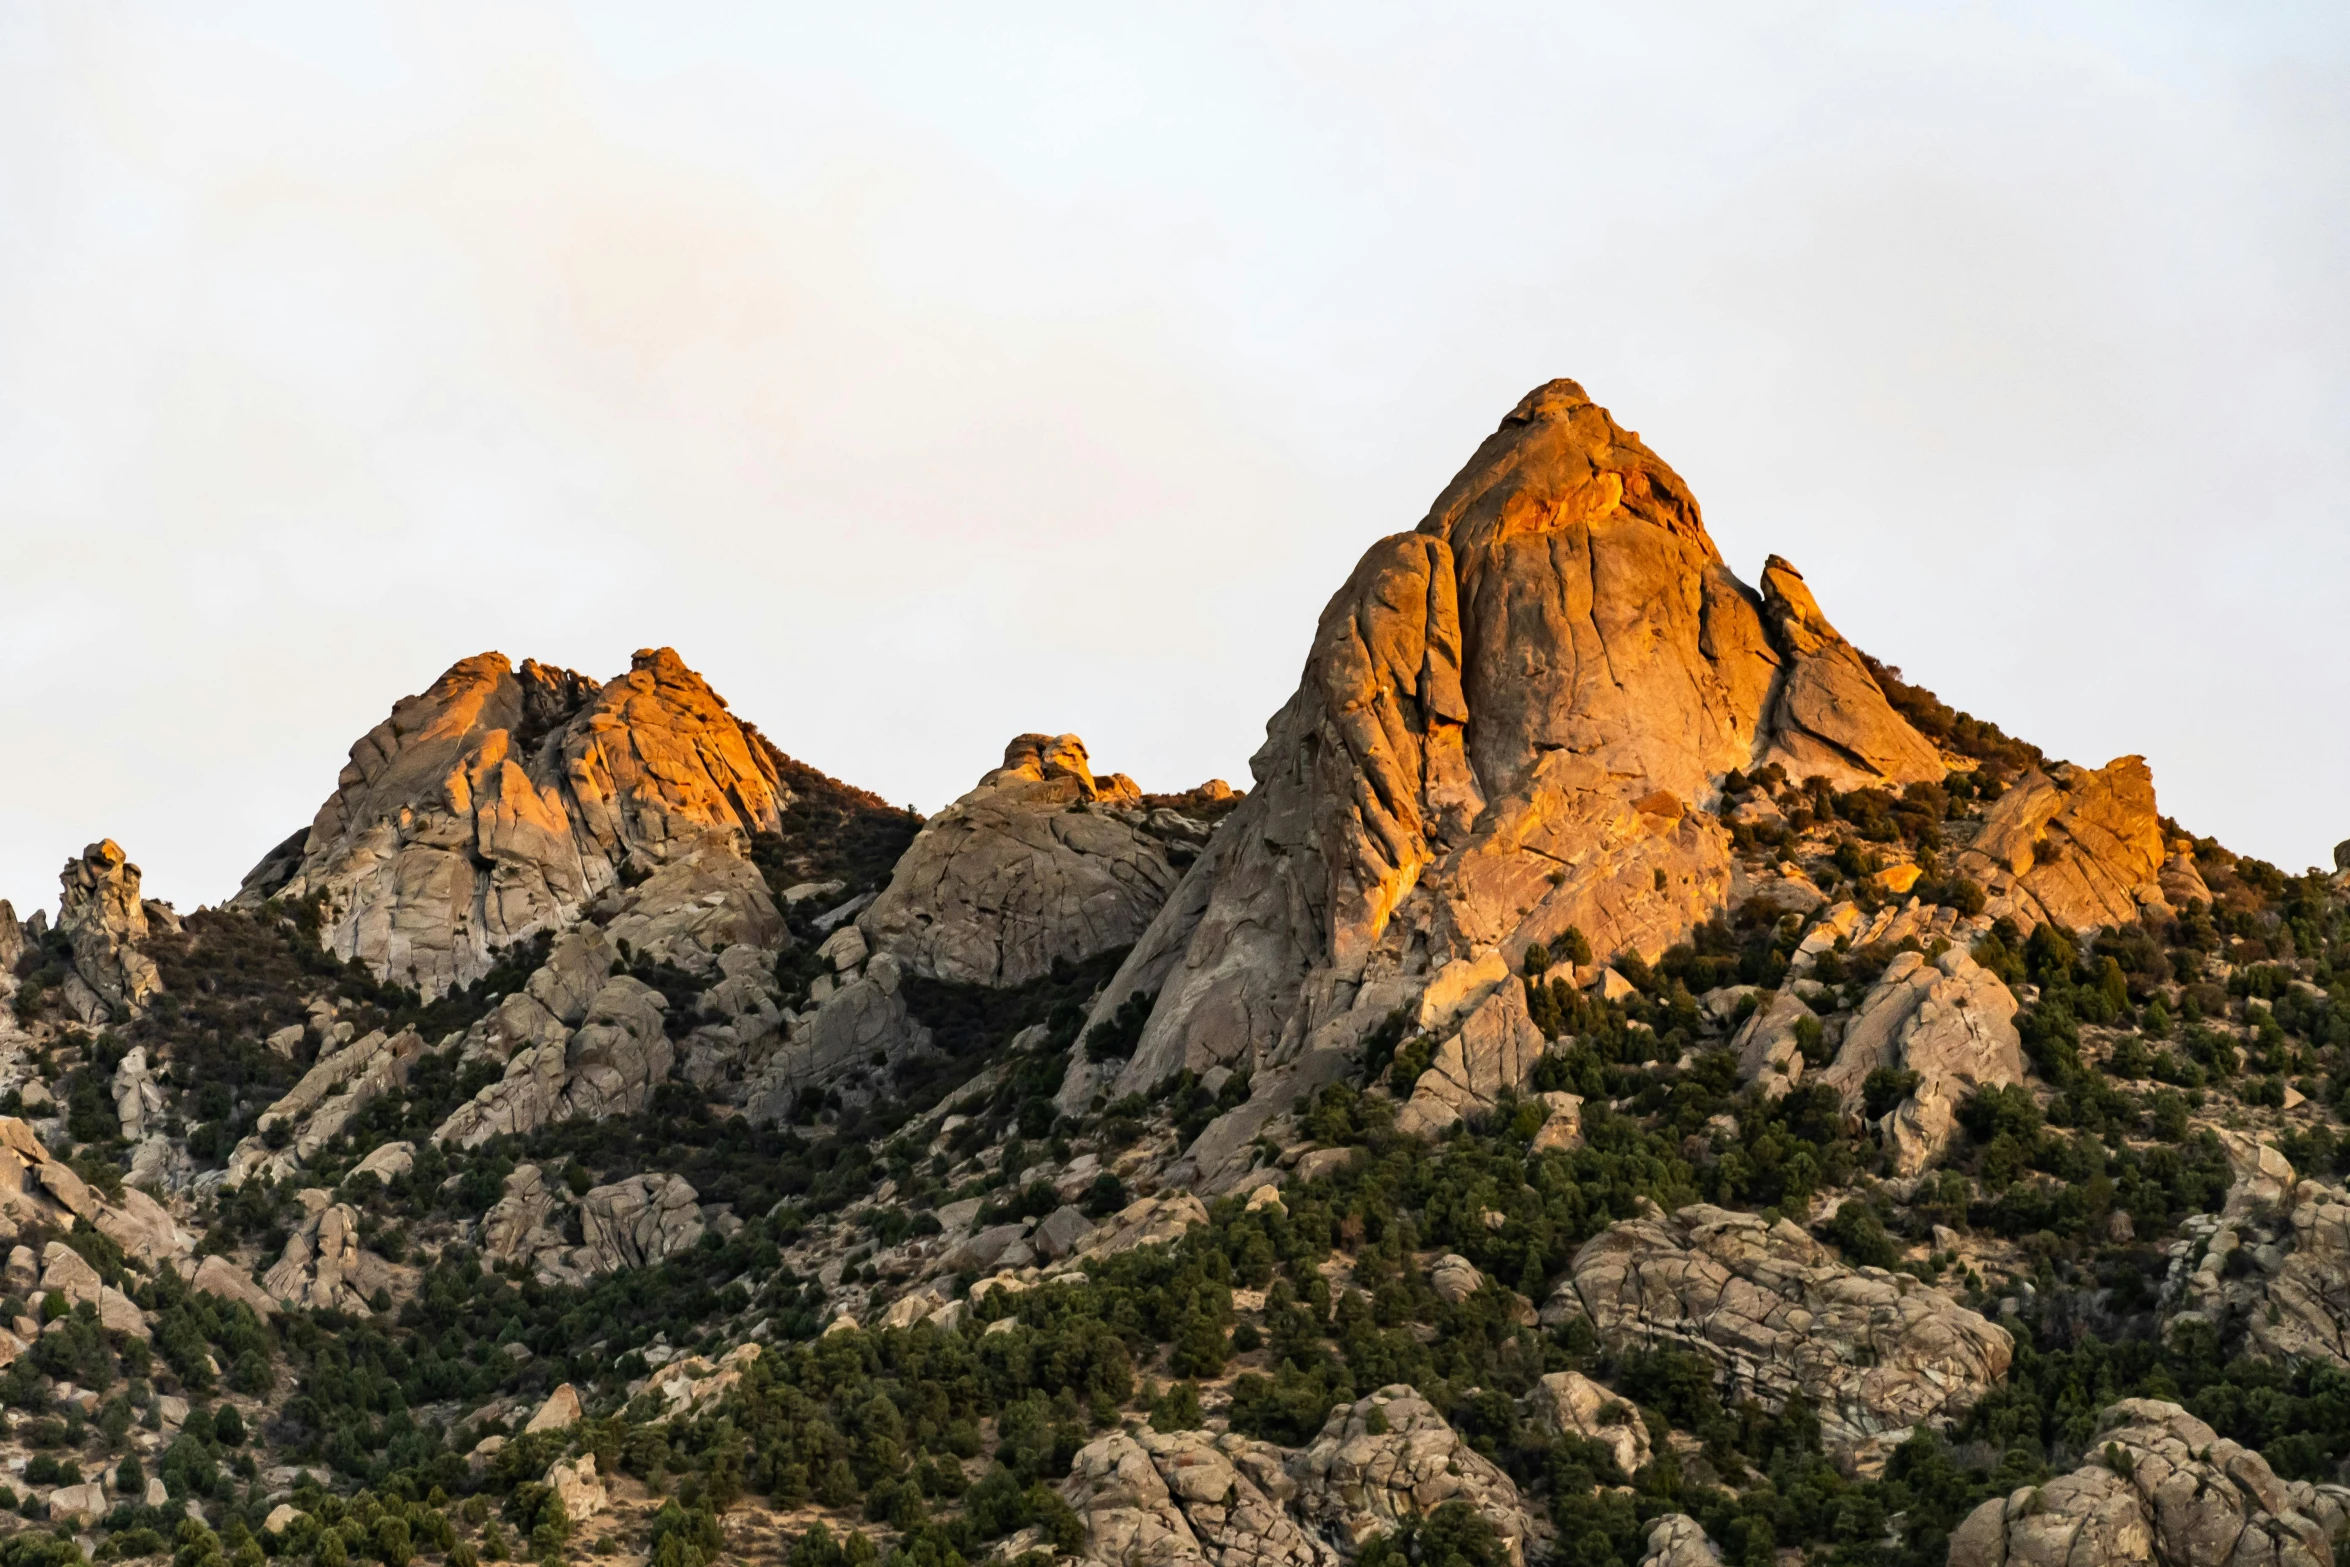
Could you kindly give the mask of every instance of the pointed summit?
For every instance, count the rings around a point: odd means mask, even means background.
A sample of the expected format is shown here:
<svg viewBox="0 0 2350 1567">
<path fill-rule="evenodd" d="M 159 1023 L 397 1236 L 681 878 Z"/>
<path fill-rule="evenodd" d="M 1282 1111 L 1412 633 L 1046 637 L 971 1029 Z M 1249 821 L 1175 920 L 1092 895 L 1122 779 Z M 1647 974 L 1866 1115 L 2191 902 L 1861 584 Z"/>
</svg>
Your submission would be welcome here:
<svg viewBox="0 0 2350 1567">
<path fill-rule="evenodd" d="M 1513 1083 L 1540 1046 L 1511 972 L 1528 946 L 1583 932 L 1596 952 L 1656 955 L 1728 900 L 1730 836 L 1704 809 L 1726 773 L 1779 759 L 1847 787 L 1940 776 L 1939 753 L 1894 710 L 1856 652 L 1833 631 L 1792 569 L 1778 563 L 1769 598 L 1736 580 L 1706 532 L 1696 500 L 1676 473 L 1571 381 L 1557 380 L 1524 397 L 1440 495 L 1416 530 L 1376 542 L 1323 612 L 1297 693 L 1274 717 L 1253 764 L 1258 786 L 1186 878 L 1093 1013 L 1103 1019 L 1136 994 L 1158 994 L 1140 1046 L 1106 1093 L 1131 1093 L 1181 1068 L 1253 1072 L 1258 1093 L 1201 1138 L 1193 1160 L 1208 1185 L 1239 1168 L 1257 1128 L 1308 1090 L 1351 1069 L 1363 1037 L 1398 1009 L 1438 1038 L 1468 1038 L 1452 1098 L 1424 1112 L 1439 1118 Z M 1063 1099 L 1094 1090 L 1077 1072 Z"/>
</svg>

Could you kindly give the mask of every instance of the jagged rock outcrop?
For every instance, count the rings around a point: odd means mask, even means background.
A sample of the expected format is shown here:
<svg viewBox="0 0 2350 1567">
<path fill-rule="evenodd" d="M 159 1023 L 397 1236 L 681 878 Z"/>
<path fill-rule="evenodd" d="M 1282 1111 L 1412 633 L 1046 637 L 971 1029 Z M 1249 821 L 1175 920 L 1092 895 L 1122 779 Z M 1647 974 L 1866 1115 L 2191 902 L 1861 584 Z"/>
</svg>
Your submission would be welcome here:
<svg viewBox="0 0 2350 1567">
<path fill-rule="evenodd" d="M 1780 556 L 1771 555 L 1762 573 L 1763 612 L 1775 646 L 1788 660 L 1762 728 L 1769 741 L 1758 762 L 1780 764 L 1790 778 L 1828 777 L 1838 788 L 1939 780 L 1947 770 L 1936 747 L 1895 713 L 1861 655 L 1829 624 L 1800 573 Z"/>
<path fill-rule="evenodd" d="M 1723 1567 L 1723 1557 L 1697 1521 L 1683 1513 L 1660 1516 L 1651 1525 L 1645 1538 L 1645 1551 L 1640 1567 Z"/>
<path fill-rule="evenodd" d="M 285 1306 L 337 1310 L 356 1315 L 369 1315 L 378 1290 L 390 1293 L 408 1288 L 413 1271 L 389 1261 L 359 1244 L 359 1217 L 351 1205 L 334 1202 L 330 1193 L 311 1188 L 300 1194 L 306 1213 L 305 1221 L 287 1240 L 281 1258 L 264 1273 L 262 1289 Z"/>
<path fill-rule="evenodd" d="M 70 941 L 74 964 L 65 984 L 66 1005 L 85 1025 L 137 1016 L 162 985 L 155 962 L 137 949 L 150 933 L 150 911 L 167 912 L 140 899 L 141 872 L 111 838 L 88 846 L 80 857 L 68 861 L 61 873 L 61 898 L 57 927 Z"/>
<path fill-rule="evenodd" d="M 1539 1428 L 1556 1434 L 1576 1436 L 1607 1448 L 1626 1477 L 1634 1476 L 1653 1456 L 1650 1432 L 1637 1407 L 1597 1382 L 1576 1372 L 1558 1372 L 1544 1375 L 1526 1397 L 1527 1414 Z"/>
<path fill-rule="evenodd" d="M 505 1177 L 501 1197 L 486 1211 L 480 1224 L 480 1246 L 486 1261 L 501 1266 L 530 1259 L 542 1252 L 560 1252 L 566 1245 L 561 1218 L 568 1201 L 537 1164 L 522 1164 Z"/>
<path fill-rule="evenodd" d="M 1751 1397 L 1773 1409 L 1799 1394 L 1818 1408 L 1824 1440 L 1837 1451 L 1882 1454 L 1920 1424 L 1939 1425 L 1959 1415 L 2007 1374 L 2014 1348 L 2009 1333 L 1909 1275 L 1846 1266 L 1796 1225 L 1704 1205 L 1615 1223 L 1584 1246 L 1543 1314 L 1547 1322 L 1584 1314 L 1610 1348 L 1665 1346 L 1699 1352 L 1714 1363 L 1729 1400 Z"/>
<path fill-rule="evenodd" d="M 595 900 L 635 875 L 658 872 L 715 833 L 733 835 L 776 829 L 786 794 L 773 753 L 671 649 L 640 650 L 628 673 L 603 686 L 577 673 L 488 653 L 460 661 L 421 695 L 405 698 L 361 741 L 299 846 L 284 845 L 250 875 L 237 901 L 322 899 L 324 939 L 334 952 L 432 997 L 487 973 L 500 949 L 542 929 L 566 929 Z M 777 919 L 763 887 L 756 888 L 764 919 Z"/>
<path fill-rule="evenodd" d="M 20 983 L 16 972 L 27 948 L 26 933 L 9 900 L 0 899 L 0 1034 L 11 1030 L 15 1024 L 13 1005 Z"/>
<path fill-rule="evenodd" d="M 1958 859 L 1959 872 L 1980 882 L 1989 894 L 1987 913 L 2012 917 L 2026 929 L 2049 920 L 2075 931 L 2131 923 L 2144 911 L 2169 912 L 2161 882 L 2167 856 L 2150 771 L 2142 758 L 2128 755 L 2095 772 L 2065 764 L 2029 771 L 1993 803 L 1975 837 Z"/>
<path fill-rule="evenodd" d="M 126 1255 L 144 1265 L 193 1255 L 198 1238 L 180 1227 L 164 1207 L 137 1187 L 125 1187 L 119 1203 L 106 1200 L 42 1145 L 30 1126 L 16 1117 L 0 1116 L 0 1215 L 21 1226 L 36 1225 L 67 1231 L 77 1222 L 90 1225 L 122 1248 Z"/>
<path fill-rule="evenodd" d="M 585 1246 L 597 1272 L 652 1266 L 692 1247 L 704 1233 L 695 1189 L 680 1176 L 646 1173 L 613 1184 L 591 1188 L 580 1201 Z"/>
<path fill-rule="evenodd" d="M 1056 962 L 1076 962 L 1135 942 L 1179 879 L 1167 845 L 1205 834 L 1158 828 L 1133 782 L 1118 774 L 1097 780 L 1079 737 L 1026 734 L 1009 742 L 1002 766 L 987 773 L 971 791 L 926 823 L 894 870 L 888 886 L 856 920 L 872 950 L 896 955 L 908 974 L 1000 988 L 1048 975 Z"/>
<path fill-rule="evenodd" d="M 2224 1214 L 2189 1222 L 2189 1235 L 2175 1245 L 2171 1292 L 2180 1309 L 2171 1325 L 2193 1317 L 2211 1322 L 2225 1340 L 2240 1341 L 2240 1353 L 2284 1360 L 2317 1359 L 2350 1370 L 2350 1196 L 2332 1185 L 2296 1179 L 2290 1165 L 2272 1147 L 2254 1145 L 2262 1162 L 2237 1180 Z"/>
<path fill-rule="evenodd" d="M 1472 1006 L 1463 1009 L 1456 1024 L 1447 1018 L 1437 1026 L 1446 1030 L 1428 1068 L 1416 1082 L 1397 1118 L 1397 1130 L 1425 1135 L 1448 1129 L 1466 1116 L 1493 1107 L 1505 1092 L 1513 1092 L 1524 1084 L 1548 1045 L 1529 1013 L 1524 988 L 1499 961 L 1499 954 L 1490 954 L 1486 964 L 1501 975 Z M 1447 1009 L 1430 1007 L 1428 998 L 1443 995 L 1446 976 L 1441 973 L 1422 996 L 1423 1028 Z"/>
<path fill-rule="evenodd" d="M 692 1247 L 705 1231 L 696 1191 L 684 1178 L 660 1173 L 642 1174 L 590 1189 L 576 1200 L 536 1164 L 523 1164 L 506 1177 L 501 1197 L 485 1214 L 478 1230 L 483 1257 L 496 1267 L 524 1263 L 542 1282 L 580 1285 L 595 1277 L 625 1269 L 653 1266 Z M 575 1211 L 581 1242 L 574 1245 L 567 1237 Z"/>
<path fill-rule="evenodd" d="M 1729 573 L 1678 476 L 1570 381 L 1531 392 L 1441 495 L 1417 530 L 1375 543 L 1321 616 L 1298 693 L 1275 715 L 1252 766 L 1257 787 L 1222 826 L 1096 1006 L 1097 1022 L 1137 994 L 1158 994 L 1138 1049 L 1106 1094 L 1144 1090 L 1180 1068 L 1250 1070 L 1256 1094 L 1199 1138 L 1187 1174 L 1217 1190 L 1245 1176 L 1250 1144 L 1270 1118 L 1352 1067 L 1363 1035 L 1453 963 L 1498 953 L 1513 966 L 1526 945 L 1581 928 L 1597 951 L 1657 953 L 1725 901 L 1732 873 L 1728 833 L 1704 810 L 1721 775 L 1791 748 L 1839 751 L 1854 777 L 1892 784 L 1924 773 L 1932 748 L 1910 730 L 1782 562 L 1769 605 Z"/>
<path fill-rule="evenodd" d="M 135 1144 L 144 1138 L 151 1118 L 159 1117 L 166 1107 L 162 1090 L 151 1075 L 144 1046 L 133 1046 L 118 1064 L 112 1083 L 112 1093 L 122 1137 Z"/>
<path fill-rule="evenodd" d="M 2327 1529 L 2298 1506 L 2312 1488 L 2281 1482 L 2259 1453 L 2218 1437 L 2211 1427 L 2171 1402 L 2129 1398 L 2107 1409 L 2088 1461 L 2070 1473 L 1982 1504 L 1951 1533 L 1948 1567 L 2107 1567 L 2157 1562 L 2162 1567 L 2331 1567 L 2334 1557 Z"/>
<path fill-rule="evenodd" d="M 1518 1491 L 1508 1476 L 1468 1445 L 1427 1401 L 1408 1385 L 1387 1386 L 1348 1407 L 1335 1408 L 1318 1437 L 1286 1465 L 1298 1488 L 1295 1511 L 1329 1538 L 1345 1541 L 1350 1554 L 1377 1533 L 1390 1532 L 1454 1499 L 1472 1508 L 1492 1525 L 1514 1567 L 1522 1567 L 1529 1527 Z"/>
<path fill-rule="evenodd" d="M 1284 1451 L 1245 1437 L 1196 1431 L 1161 1433 L 1146 1428 L 1133 1434 L 1113 1433 L 1080 1448 L 1061 1490 L 1087 1529 L 1083 1560 L 1127 1567 L 1172 1567 L 1196 1563 L 1212 1567 L 1339 1567 L 1339 1553 L 1301 1526 L 1288 1510 L 1299 1489 L 1283 1468 Z"/>
<path fill-rule="evenodd" d="M 229 1157 L 222 1180 L 232 1187 L 259 1176 L 282 1181 L 305 1166 L 316 1153 L 340 1135 L 365 1107 L 385 1093 L 404 1086 L 425 1042 L 411 1029 L 392 1036 L 379 1029 L 322 1055 L 295 1085 L 256 1119 L 256 1133 L 241 1140 Z"/>
<path fill-rule="evenodd" d="M 152 1338 L 151 1332 L 139 1307 L 119 1290 L 104 1283 L 100 1274 L 85 1258 L 61 1241 L 50 1241 L 44 1249 L 39 1289 L 42 1295 L 57 1294 L 70 1306 L 89 1304 L 96 1310 L 100 1324 L 106 1331 L 127 1333 L 142 1339 Z"/>
<path fill-rule="evenodd" d="M 654 1089 L 669 1078 L 677 1054 L 665 1026 L 666 1001 L 657 990 L 628 974 L 613 974 L 596 986 L 579 1015 L 578 1027 L 556 1029 L 556 1036 L 517 1052 L 508 1060 L 504 1076 L 452 1113 L 434 1133 L 434 1140 L 469 1148 L 502 1134 L 526 1132 L 554 1121 L 635 1113 L 649 1104 Z"/>
<path fill-rule="evenodd" d="M 1896 954 L 1847 1025 L 1837 1055 L 1818 1077 L 1841 1094 L 1850 1108 L 1859 1108 L 1868 1076 L 1879 1068 L 1918 1072 L 1919 1084 L 1879 1123 L 1897 1176 L 1916 1175 L 1941 1154 L 1956 1133 L 1955 1109 L 1980 1087 L 2021 1083 L 2026 1074 L 2020 1036 L 2014 1024 L 2018 1002 L 2002 981 L 1955 945 L 1931 963 L 1915 951 Z"/>
<path fill-rule="evenodd" d="M 823 1085 L 856 1086 L 879 1063 L 887 1067 L 930 1047 L 932 1032 L 911 1013 L 903 990 L 904 966 L 892 952 L 872 953 L 859 926 L 843 924 L 817 951 L 834 967 L 816 982 L 817 1006 L 791 1020 L 787 1038 L 748 1079 L 743 1099 L 744 1115 L 756 1123 L 784 1120 L 801 1090 Z"/>
</svg>

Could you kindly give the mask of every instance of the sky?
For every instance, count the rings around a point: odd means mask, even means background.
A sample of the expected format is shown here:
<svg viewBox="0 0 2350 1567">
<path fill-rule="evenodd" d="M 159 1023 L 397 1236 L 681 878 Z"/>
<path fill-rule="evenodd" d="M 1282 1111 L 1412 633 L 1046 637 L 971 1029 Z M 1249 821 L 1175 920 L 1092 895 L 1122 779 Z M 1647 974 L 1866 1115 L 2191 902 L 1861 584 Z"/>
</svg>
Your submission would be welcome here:
<svg viewBox="0 0 2350 1567">
<path fill-rule="evenodd" d="M 1406 528 L 1526 389 L 1572 375 L 1684 476 L 1735 571 L 1788 555 L 1846 635 L 1951 702 L 2081 763 L 2146 754 L 2167 813 L 2296 871 L 2350 837 L 2350 664 L 2342 628 L 2350 549 L 2350 7 L 2256 4 L 1075 5 L 19 4 L 0 19 L 0 896 L 52 909 L 65 857 L 111 835 L 180 908 L 217 900 L 327 796 L 352 742 L 456 659 L 490 648 L 611 677 L 639 646 L 673 645 L 788 753 L 927 812 L 961 794 L 1021 731 L 1079 732 L 1097 761 L 1156 790 L 1235 781 L 1295 681 L 1316 614 L 1372 539 Z"/>
</svg>

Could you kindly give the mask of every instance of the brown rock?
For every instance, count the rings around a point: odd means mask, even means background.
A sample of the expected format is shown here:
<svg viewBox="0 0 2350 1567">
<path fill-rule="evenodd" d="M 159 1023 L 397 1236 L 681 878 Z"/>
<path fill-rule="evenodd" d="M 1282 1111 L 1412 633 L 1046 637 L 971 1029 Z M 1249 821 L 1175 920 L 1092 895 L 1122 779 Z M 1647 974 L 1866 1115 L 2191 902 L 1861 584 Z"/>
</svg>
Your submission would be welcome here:
<svg viewBox="0 0 2350 1567">
<path fill-rule="evenodd" d="M 1647 1532 L 1641 1567 L 1723 1567 L 1723 1558 L 1701 1526 L 1687 1515 L 1675 1513 L 1658 1517 Z"/>
<path fill-rule="evenodd" d="M 2014 1350 L 2008 1333 L 1909 1275 L 1846 1267 L 1796 1225 L 1696 1204 L 1671 1215 L 1620 1221 L 1585 1245 L 1543 1315 L 1551 1323 L 1584 1314 L 1613 1350 L 1666 1344 L 1713 1360 L 1729 1401 L 1751 1397 L 1773 1409 L 1800 1394 L 1819 1411 L 1824 1438 L 1832 1449 L 1849 1451 L 1957 1416 L 2006 1375 Z"/>
<path fill-rule="evenodd" d="M 581 1401 L 573 1385 L 567 1382 L 555 1388 L 525 1426 L 525 1434 L 566 1429 L 578 1422 L 583 1413 Z"/>
<path fill-rule="evenodd" d="M 776 829 L 787 793 L 772 748 L 728 713 L 722 700 L 668 648 L 635 654 L 629 673 L 600 688 L 584 676 L 490 653 L 463 660 L 362 739 L 298 849 L 289 844 L 249 875 L 238 901 L 323 896 L 330 949 L 431 997 L 481 977 L 502 947 L 545 928 L 567 928 L 595 898 L 620 886 L 623 866 L 654 872 L 715 832 L 737 836 Z"/>
<path fill-rule="evenodd" d="M 1019 735 L 1006 748 L 1003 765 L 926 824 L 895 868 L 888 886 L 856 921 L 873 950 L 893 953 L 910 974 L 968 984 L 1009 987 L 1045 976 L 1059 962 L 1080 961 L 1135 942 L 1179 879 L 1167 847 L 1130 783 L 1096 780 L 1079 737 Z"/>
<path fill-rule="evenodd" d="M 2089 1459 L 2068 1475 L 1981 1504 L 1950 1535 L 1949 1567 L 2109 1567 L 2154 1562 L 2190 1567 L 2329 1567 L 2334 1558 L 2326 1529 L 2297 1506 L 2309 1488 L 2287 1486 L 2258 1453 L 2226 1439 L 2173 1403 L 2130 1398 L 2107 1409 Z"/>
<path fill-rule="evenodd" d="M 1818 1076 L 1857 1109 L 1869 1074 L 1882 1067 L 1919 1072 L 1922 1081 L 1882 1123 L 1897 1177 L 1917 1174 L 1942 1153 L 1956 1132 L 1955 1108 L 1980 1087 L 2021 1083 L 2026 1075 L 2020 1037 L 2013 1021 L 2018 1003 L 2002 982 L 1956 946 L 1931 963 L 1915 952 L 1897 954 L 1847 1025 L 1838 1055 Z"/>
<path fill-rule="evenodd" d="M 413 1271 L 391 1263 L 358 1244 L 358 1215 L 349 1205 L 327 1202 L 325 1193 L 304 1196 L 317 1204 L 302 1226 L 287 1241 L 281 1259 L 264 1274 L 263 1289 L 286 1306 L 339 1310 L 360 1316 L 371 1315 L 370 1297 L 378 1290 L 405 1290 L 412 1281 Z"/>
<path fill-rule="evenodd" d="M 1781 764 L 1791 779 L 1824 774 L 1841 789 L 1870 784 L 1939 780 L 1946 770 L 1935 747 L 1894 712 L 1860 655 L 1827 621 L 1798 571 L 1775 554 L 1767 559 L 1763 575 L 1764 614 L 1788 663 L 1765 724 L 1772 738 L 1760 761 Z"/>
<path fill-rule="evenodd" d="M 141 873 L 112 839 L 90 845 L 79 858 L 67 862 L 61 874 L 61 897 L 57 928 L 71 941 L 74 968 L 67 987 L 68 1001 L 84 1023 L 94 1025 L 138 1015 L 162 984 L 154 962 L 137 949 L 149 933 L 148 905 L 140 898 Z"/>
<path fill-rule="evenodd" d="M 1544 1375 L 1526 1397 L 1528 1414 L 1539 1427 L 1556 1434 L 1577 1436 L 1607 1448 L 1627 1479 L 1635 1474 L 1653 1458 L 1650 1433 L 1636 1406 L 1616 1396 L 1608 1388 L 1576 1372 L 1557 1372 Z"/>
<path fill-rule="evenodd" d="M 1983 884 L 1990 896 L 1986 913 L 2010 915 L 2027 928 L 2048 920 L 2077 931 L 2134 922 L 2144 908 L 2166 909 L 2159 880 L 2166 852 L 2150 772 L 2142 758 L 2131 755 L 2094 772 L 2061 764 L 2047 772 L 2030 770 L 1993 804 L 1978 834 L 1958 861 L 1961 872 Z"/>
<path fill-rule="evenodd" d="M 1145 1090 L 1180 1068 L 1250 1070 L 1256 1094 L 1203 1135 L 1190 1153 L 1193 1179 L 1214 1190 L 1245 1178 L 1249 1146 L 1268 1120 L 1352 1067 L 1363 1036 L 1453 962 L 1492 950 L 1508 959 L 1579 927 L 1602 956 L 1629 949 L 1653 957 L 1725 902 L 1732 877 L 1728 833 L 1703 806 L 1724 772 L 1786 749 L 1836 750 L 1844 776 L 1889 783 L 1939 772 L 1933 749 L 1905 725 L 1790 572 L 1780 566 L 1772 612 L 1723 565 L 1680 478 L 1568 381 L 1530 393 L 1438 499 L 1418 531 L 1377 542 L 1321 615 L 1298 692 L 1274 717 L 1252 767 L 1258 785 L 1222 826 L 1095 1007 L 1101 1020 L 1137 993 L 1158 992 L 1138 1049 L 1107 1094 Z"/>
<path fill-rule="evenodd" d="M 1395 1385 L 1334 1411 L 1317 1439 L 1285 1466 L 1298 1487 L 1295 1512 L 1351 1553 L 1377 1534 L 1392 1532 L 1448 1501 L 1461 1500 L 1492 1524 L 1514 1567 L 1521 1567 L 1529 1526 L 1517 1489 L 1508 1476 L 1464 1442 L 1435 1409 L 1409 1386 Z"/>
</svg>

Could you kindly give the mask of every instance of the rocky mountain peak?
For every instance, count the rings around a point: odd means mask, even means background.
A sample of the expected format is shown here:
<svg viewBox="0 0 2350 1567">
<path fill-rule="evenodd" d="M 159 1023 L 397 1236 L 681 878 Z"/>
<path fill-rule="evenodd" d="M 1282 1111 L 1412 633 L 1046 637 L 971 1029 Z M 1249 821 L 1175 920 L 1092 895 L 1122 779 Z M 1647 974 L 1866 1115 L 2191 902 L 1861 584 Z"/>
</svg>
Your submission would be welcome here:
<svg viewBox="0 0 2350 1567">
<path fill-rule="evenodd" d="M 1323 613 L 1297 694 L 1273 719 L 1253 764 L 1258 786 L 1138 947 L 1101 1007 L 1157 992 L 1151 1023 L 1112 1092 L 1135 1091 L 1180 1068 L 1248 1070 L 1290 1085 L 1231 1120 L 1242 1143 L 1269 1109 L 1345 1068 L 1359 1039 L 1459 964 L 1476 973 L 1576 930 L 1599 952 L 1655 956 L 1726 902 L 1732 871 L 1728 833 L 1705 814 L 1726 774 L 1773 763 L 1847 787 L 1941 776 L 1939 752 L 1894 710 L 1858 652 L 1836 633 L 1793 568 L 1775 560 L 1767 596 L 1741 583 L 1723 563 L 1681 478 L 1569 380 L 1530 392 L 1439 496 L 1416 531 L 1375 542 Z M 1482 1020 L 1494 1039 L 1529 1035 L 1513 1018 Z"/>
<path fill-rule="evenodd" d="M 320 899 L 329 946 L 379 974 L 434 995 L 486 973 L 497 951 L 542 929 L 563 929 L 627 875 L 646 875 L 713 833 L 739 837 L 776 828 L 788 793 L 770 749 L 730 715 L 723 699 L 670 648 L 639 650 L 626 674 L 602 685 L 577 672 L 488 652 L 461 660 L 361 739 L 308 831 L 271 854 L 247 879 L 241 901 Z"/>
</svg>

